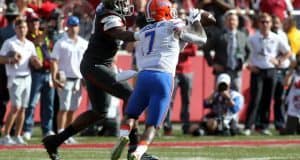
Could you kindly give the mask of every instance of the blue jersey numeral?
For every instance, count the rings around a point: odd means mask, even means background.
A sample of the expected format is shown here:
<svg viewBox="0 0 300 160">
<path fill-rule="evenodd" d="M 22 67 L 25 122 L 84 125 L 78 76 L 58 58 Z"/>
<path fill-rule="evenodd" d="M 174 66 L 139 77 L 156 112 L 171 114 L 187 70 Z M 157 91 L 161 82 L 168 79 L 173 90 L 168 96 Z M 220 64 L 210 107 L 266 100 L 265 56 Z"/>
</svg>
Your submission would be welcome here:
<svg viewBox="0 0 300 160">
<path fill-rule="evenodd" d="M 155 30 L 151 31 L 150 31 L 146 33 L 145 32 L 145 37 L 150 37 L 149 46 L 149 48 L 147 54 L 148 56 L 152 51 L 152 50 L 154 42 L 155 34 Z"/>
</svg>

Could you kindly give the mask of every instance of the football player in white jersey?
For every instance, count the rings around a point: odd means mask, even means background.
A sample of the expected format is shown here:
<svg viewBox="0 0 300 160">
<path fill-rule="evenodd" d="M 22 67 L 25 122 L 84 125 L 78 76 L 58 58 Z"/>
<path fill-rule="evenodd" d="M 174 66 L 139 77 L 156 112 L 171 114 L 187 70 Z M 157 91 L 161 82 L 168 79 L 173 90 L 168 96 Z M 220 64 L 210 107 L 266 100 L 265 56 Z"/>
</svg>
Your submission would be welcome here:
<svg viewBox="0 0 300 160">
<path fill-rule="evenodd" d="M 128 142 L 128 136 L 135 122 L 144 110 L 147 108 L 147 117 L 145 122 L 146 127 L 144 132 L 135 151 L 129 156 L 129 160 L 140 160 L 142 155 L 146 152 L 155 135 L 156 131 L 160 126 L 168 110 L 173 88 L 173 81 L 180 51 L 183 47 L 185 42 L 190 42 L 202 45 L 205 43 L 207 38 L 204 30 L 200 22 L 202 13 L 208 14 L 208 12 L 196 9 L 191 9 L 189 17 L 189 25 L 186 25 L 184 21 L 180 19 L 176 19 L 176 12 L 173 11 L 172 6 L 169 0 L 149 0 L 146 5 L 146 17 L 149 24 L 140 30 L 136 50 L 136 57 L 138 69 L 137 80 L 135 88 L 126 108 L 124 118 L 122 122 L 119 141 L 114 147 L 111 158 L 113 160 L 118 160 L 123 150 Z M 214 21 L 214 17 L 209 14 L 211 16 L 205 16 L 205 18 L 210 18 Z"/>
</svg>

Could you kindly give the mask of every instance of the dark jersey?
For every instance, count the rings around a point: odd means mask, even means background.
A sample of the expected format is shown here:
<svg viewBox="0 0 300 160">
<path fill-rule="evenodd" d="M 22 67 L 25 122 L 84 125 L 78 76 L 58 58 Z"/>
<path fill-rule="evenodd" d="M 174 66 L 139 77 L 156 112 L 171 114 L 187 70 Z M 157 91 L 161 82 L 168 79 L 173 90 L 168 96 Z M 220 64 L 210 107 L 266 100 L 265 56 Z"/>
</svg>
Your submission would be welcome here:
<svg viewBox="0 0 300 160">
<path fill-rule="evenodd" d="M 96 64 L 106 64 L 110 65 L 113 60 L 113 58 L 116 54 L 120 44 L 120 40 L 112 38 L 107 34 L 105 32 L 111 29 L 118 27 L 126 27 L 125 24 L 125 18 L 121 15 L 114 11 L 105 9 L 106 8 L 102 8 L 96 11 L 96 15 L 94 20 L 93 29 L 91 37 L 89 41 L 89 44 L 84 56 L 84 59 L 87 60 L 91 63 Z"/>
</svg>

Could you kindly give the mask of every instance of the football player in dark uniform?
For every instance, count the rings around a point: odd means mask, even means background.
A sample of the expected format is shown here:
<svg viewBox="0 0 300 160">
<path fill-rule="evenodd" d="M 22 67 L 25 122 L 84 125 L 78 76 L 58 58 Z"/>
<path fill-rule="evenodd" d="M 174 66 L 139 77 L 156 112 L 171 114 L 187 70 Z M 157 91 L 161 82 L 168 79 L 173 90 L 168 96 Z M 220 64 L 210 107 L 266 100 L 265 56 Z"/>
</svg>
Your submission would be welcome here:
<svg viewBox="0 0 300 160">
<path fill-rule="evenodd" d="M 48 136 L 42 140 L 44 146 L 52 160 L 60 160 L 57 149 L 65 140 L 98 121 L 103 120 L 106 116 L 110 101 L 110 94 L 124 100 L 124 106 L 132 93 L 132 89 L 127 82 L 117 82 L 116 77 L 111 64 L 117 52 L 120 41 L 135 41 L 138 36 L 138 33 L 126 31 L 126 25 L 125 16 L 130 15 L 133 9 L 133 5 L 130 4 L 129 0 L 102 0 L 102 4 L 99 4 L 97 8 L 93 26 L 92 35 L 89 41 L 89 44 L 81 63 L 80 70 L 85 80 L 88 93 L 92 106 L 92 110 L 87 111 L 78 116 L 76 120 L 62 132 L 56 135 Z M 129 152 L 134 151 L 138 142 L 137 135 L 137 128 L 131 132 Z M 143 159 L 146 160 L 156 160 L 157 158 L 146 154 Z"/>
</svg>

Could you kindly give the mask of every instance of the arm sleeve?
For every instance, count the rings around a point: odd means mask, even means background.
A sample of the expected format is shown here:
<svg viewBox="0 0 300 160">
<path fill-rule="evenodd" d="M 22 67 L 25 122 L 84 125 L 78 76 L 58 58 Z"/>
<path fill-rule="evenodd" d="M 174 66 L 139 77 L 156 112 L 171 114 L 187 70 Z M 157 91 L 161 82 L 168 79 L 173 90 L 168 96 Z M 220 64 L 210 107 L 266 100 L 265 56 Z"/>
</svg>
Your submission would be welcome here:
<svg viewBox="0 0 300 160">
<path fill-rule="evenodd" d="M 206 43 L 207 39 L 206 34 L 205 36 L 201 36 L 191 33 L 186 32 L 182 32 L 180 36 L 181 39 L 187 42 L 194 43 L 200 46 Z"/>
<path fill-rule="evenodd" d="M 239 112 L 242 107 L 244 103 L 243 97 L 240 95 L 238 96 L 236 96 L 232 99 L 235 105 L 232 107 L 230 109 L 232 113 L 235 113 Z"/>
<path fill-rule="evenodd" d="M 51 55 L 51 59 L 54 60 L 58 60 L 59 58 L 59 54 L 60 50 L 59 52 L 60 48 L 59 50 L 60 46 L 59 43 L 60 45 L 60 41 L 57 41 L 54 45 L 53 50 Z"/>
<path fill-rule="evenodd" d="M 279 46 L 278 47 L 280 48 L 278 48 L 280 52 L 284 53 L 288 53 L 292 50 L 291 49 L 289 45 L 285 40 L 284 38 L 282 39 L 283 38 L 279 38 Z"/>
<path fill-rule="evenodd" d="M 31 46 L 32 54 L 31 52 L 32 56 L 37 56 L 37 54 L 34 44 L 32 42 Z"/>
</svg>

